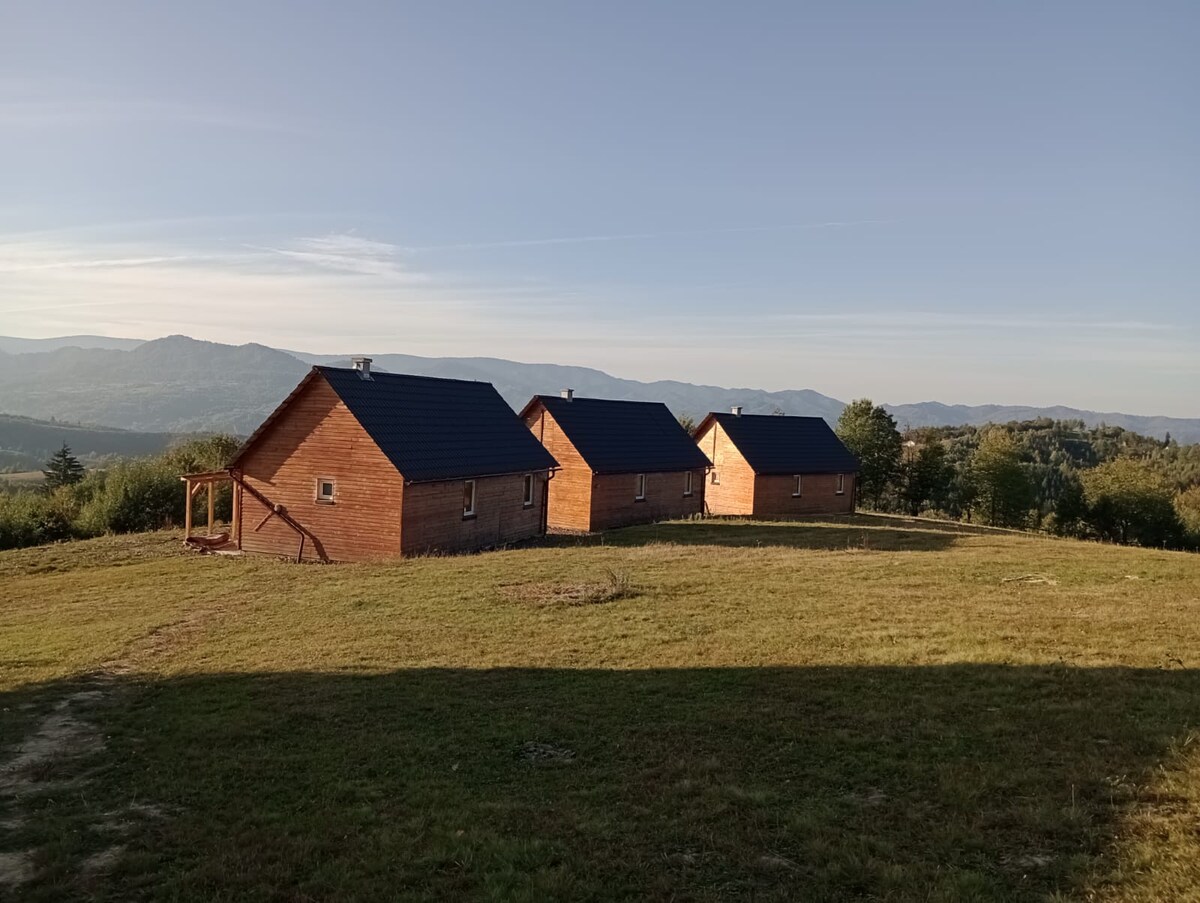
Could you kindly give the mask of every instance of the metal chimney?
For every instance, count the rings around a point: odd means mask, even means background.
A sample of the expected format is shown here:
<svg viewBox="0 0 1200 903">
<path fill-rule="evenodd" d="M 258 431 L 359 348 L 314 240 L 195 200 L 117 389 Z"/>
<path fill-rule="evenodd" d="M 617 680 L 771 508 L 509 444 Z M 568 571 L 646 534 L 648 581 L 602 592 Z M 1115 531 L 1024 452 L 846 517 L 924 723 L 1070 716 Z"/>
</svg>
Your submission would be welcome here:
<svg viewBox="0 0 1200 903">
<path fill-rule="evenodd" d="M 569 402 L 573 400 L 574 392 L 574 388 L 567 388 L 561 391 L 561 397 Z"/>
<path fill-rule="evenodd" d="M 742 413 L 744 407 L 740 405 L 735 405 L 731 407 L 731 413 L 735 416 L 741 417 Z"/>
<path fill-rule="evenodd" d="M 353 369 L 359 373 L 362 379 L 371 379 L 371 370 L 372 358 L 361 356 L 357 356 L 352 358 Z"/>
</svg>

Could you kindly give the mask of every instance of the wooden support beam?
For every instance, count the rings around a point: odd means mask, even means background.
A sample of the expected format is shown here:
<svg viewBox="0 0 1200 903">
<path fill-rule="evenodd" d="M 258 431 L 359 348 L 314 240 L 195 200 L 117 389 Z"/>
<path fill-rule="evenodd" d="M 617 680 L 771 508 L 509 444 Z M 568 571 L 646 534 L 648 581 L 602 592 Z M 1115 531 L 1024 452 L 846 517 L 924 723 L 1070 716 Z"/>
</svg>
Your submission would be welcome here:
<svg viewBox="0 0 1200 903">
<path fill-rule="evenodd" d="M 242 491 L 241 486 L 235 484 L 232 488 L 232 533 L 235 544 L 239 551 L 241 550 L 242 510 L 241 512 L 242 500 Z"/>
<path fill-rule="evenodd" d="M 215 500 L 214 483 L 209 481 L 207 495 L 207 535 L 213 535 L 215 526 Z"/>
</svg>

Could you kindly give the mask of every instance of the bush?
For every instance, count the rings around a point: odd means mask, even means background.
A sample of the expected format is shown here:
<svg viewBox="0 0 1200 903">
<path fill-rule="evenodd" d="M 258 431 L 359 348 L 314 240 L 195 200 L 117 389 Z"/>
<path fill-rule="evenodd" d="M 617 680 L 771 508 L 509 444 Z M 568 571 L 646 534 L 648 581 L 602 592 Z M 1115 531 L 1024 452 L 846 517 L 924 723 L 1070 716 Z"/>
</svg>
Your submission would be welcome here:
<svg viewBox="0 0 1200 903">
<path fill-rule="evenodd" d="M 1176 495 L 1174 502 L 1174 507 L 1182 527 L 1186 544 L 1191 548 L 1200 548 L 1200 486 L 1194 486 Z"/>
<path fill-rule="evenodd" d="M 87 500 L 82 503 L 79 519 L 79 530 L 86 534 L 141 532 L 159 529 L 181 523 L 184 517 L 185 495 L 178 470 L 168 465 L 164 458 L 148 458 L 119 463 L 103 472 L 91 475 L 78 487 Z"/>
<path fill-rule="evenodd" d="M 72 538 L 77 534 L 73 524 L 79 510 L 68 488 L 49 495 L 28 492 L 8 493 L 0 494 L 0 549 L 8 549 L 59 541 Z"/>
</svg>

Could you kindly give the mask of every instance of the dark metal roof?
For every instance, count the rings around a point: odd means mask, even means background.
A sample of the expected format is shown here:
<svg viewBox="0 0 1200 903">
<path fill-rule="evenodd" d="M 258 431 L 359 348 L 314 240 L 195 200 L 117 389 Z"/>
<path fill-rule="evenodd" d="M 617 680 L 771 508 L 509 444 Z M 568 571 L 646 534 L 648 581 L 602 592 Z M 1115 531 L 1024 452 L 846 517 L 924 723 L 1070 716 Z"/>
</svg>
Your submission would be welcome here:
<svg viewBox="0 0 1200 903">
<path fill-rule="evenodd" d="M 591 469 L 597 473 L 632 473 L 665 472 L 707 467 L 711 463 L 663 403 L 574 397 L 571 401 L 561 397 L 540 395 L 534 397 L 524 409 L 523 416 L 537 403 L 544 405 Z"/>
<path fill-rule="evenodd" d="M 766 475 L 820 473 L 853 473 L 859 470 L 859 461 L 844 445 L 825 420 L 819 417 L 710 413 L 697 430 L 697 436 L 714 420 L 722 427 L 756 473 Z"/>
<path fill-rule="evenodd" d="M 317 374 L 323 377 L 403 477 L 412 483 L 539 471 L 557 467 L 557 462 L 522 422 L 490 383 L 374 372 L 368 380 L 352 369 L 317 366 L 301 385 Z M 269 420 L 276 418 L 286 406 L 286 401 Z"/>
</svg>

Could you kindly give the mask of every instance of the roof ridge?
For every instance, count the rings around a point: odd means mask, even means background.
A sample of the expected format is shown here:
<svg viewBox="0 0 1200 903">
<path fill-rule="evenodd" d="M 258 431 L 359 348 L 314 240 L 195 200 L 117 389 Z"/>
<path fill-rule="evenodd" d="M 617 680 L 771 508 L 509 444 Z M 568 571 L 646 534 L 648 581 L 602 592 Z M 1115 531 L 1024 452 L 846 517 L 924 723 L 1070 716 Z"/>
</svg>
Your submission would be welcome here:
<svg viewBox="0 0 1200 903">
<path fill-rule="evenodd" d="M 372 369 L 370 374 L 372 380 L 381 377 L 389 378 L 398 377 L 414 379 L 431 380 L 472 384 L 494 385 L 486 380 L 479 380 L 425 375 Z M 322 364 L 314 364 L 314 369 L 321 371 L 331 371 L 343 373 L 358 373 L 359 371 L 351 367 L 339 367 Z"/>
</svg>

